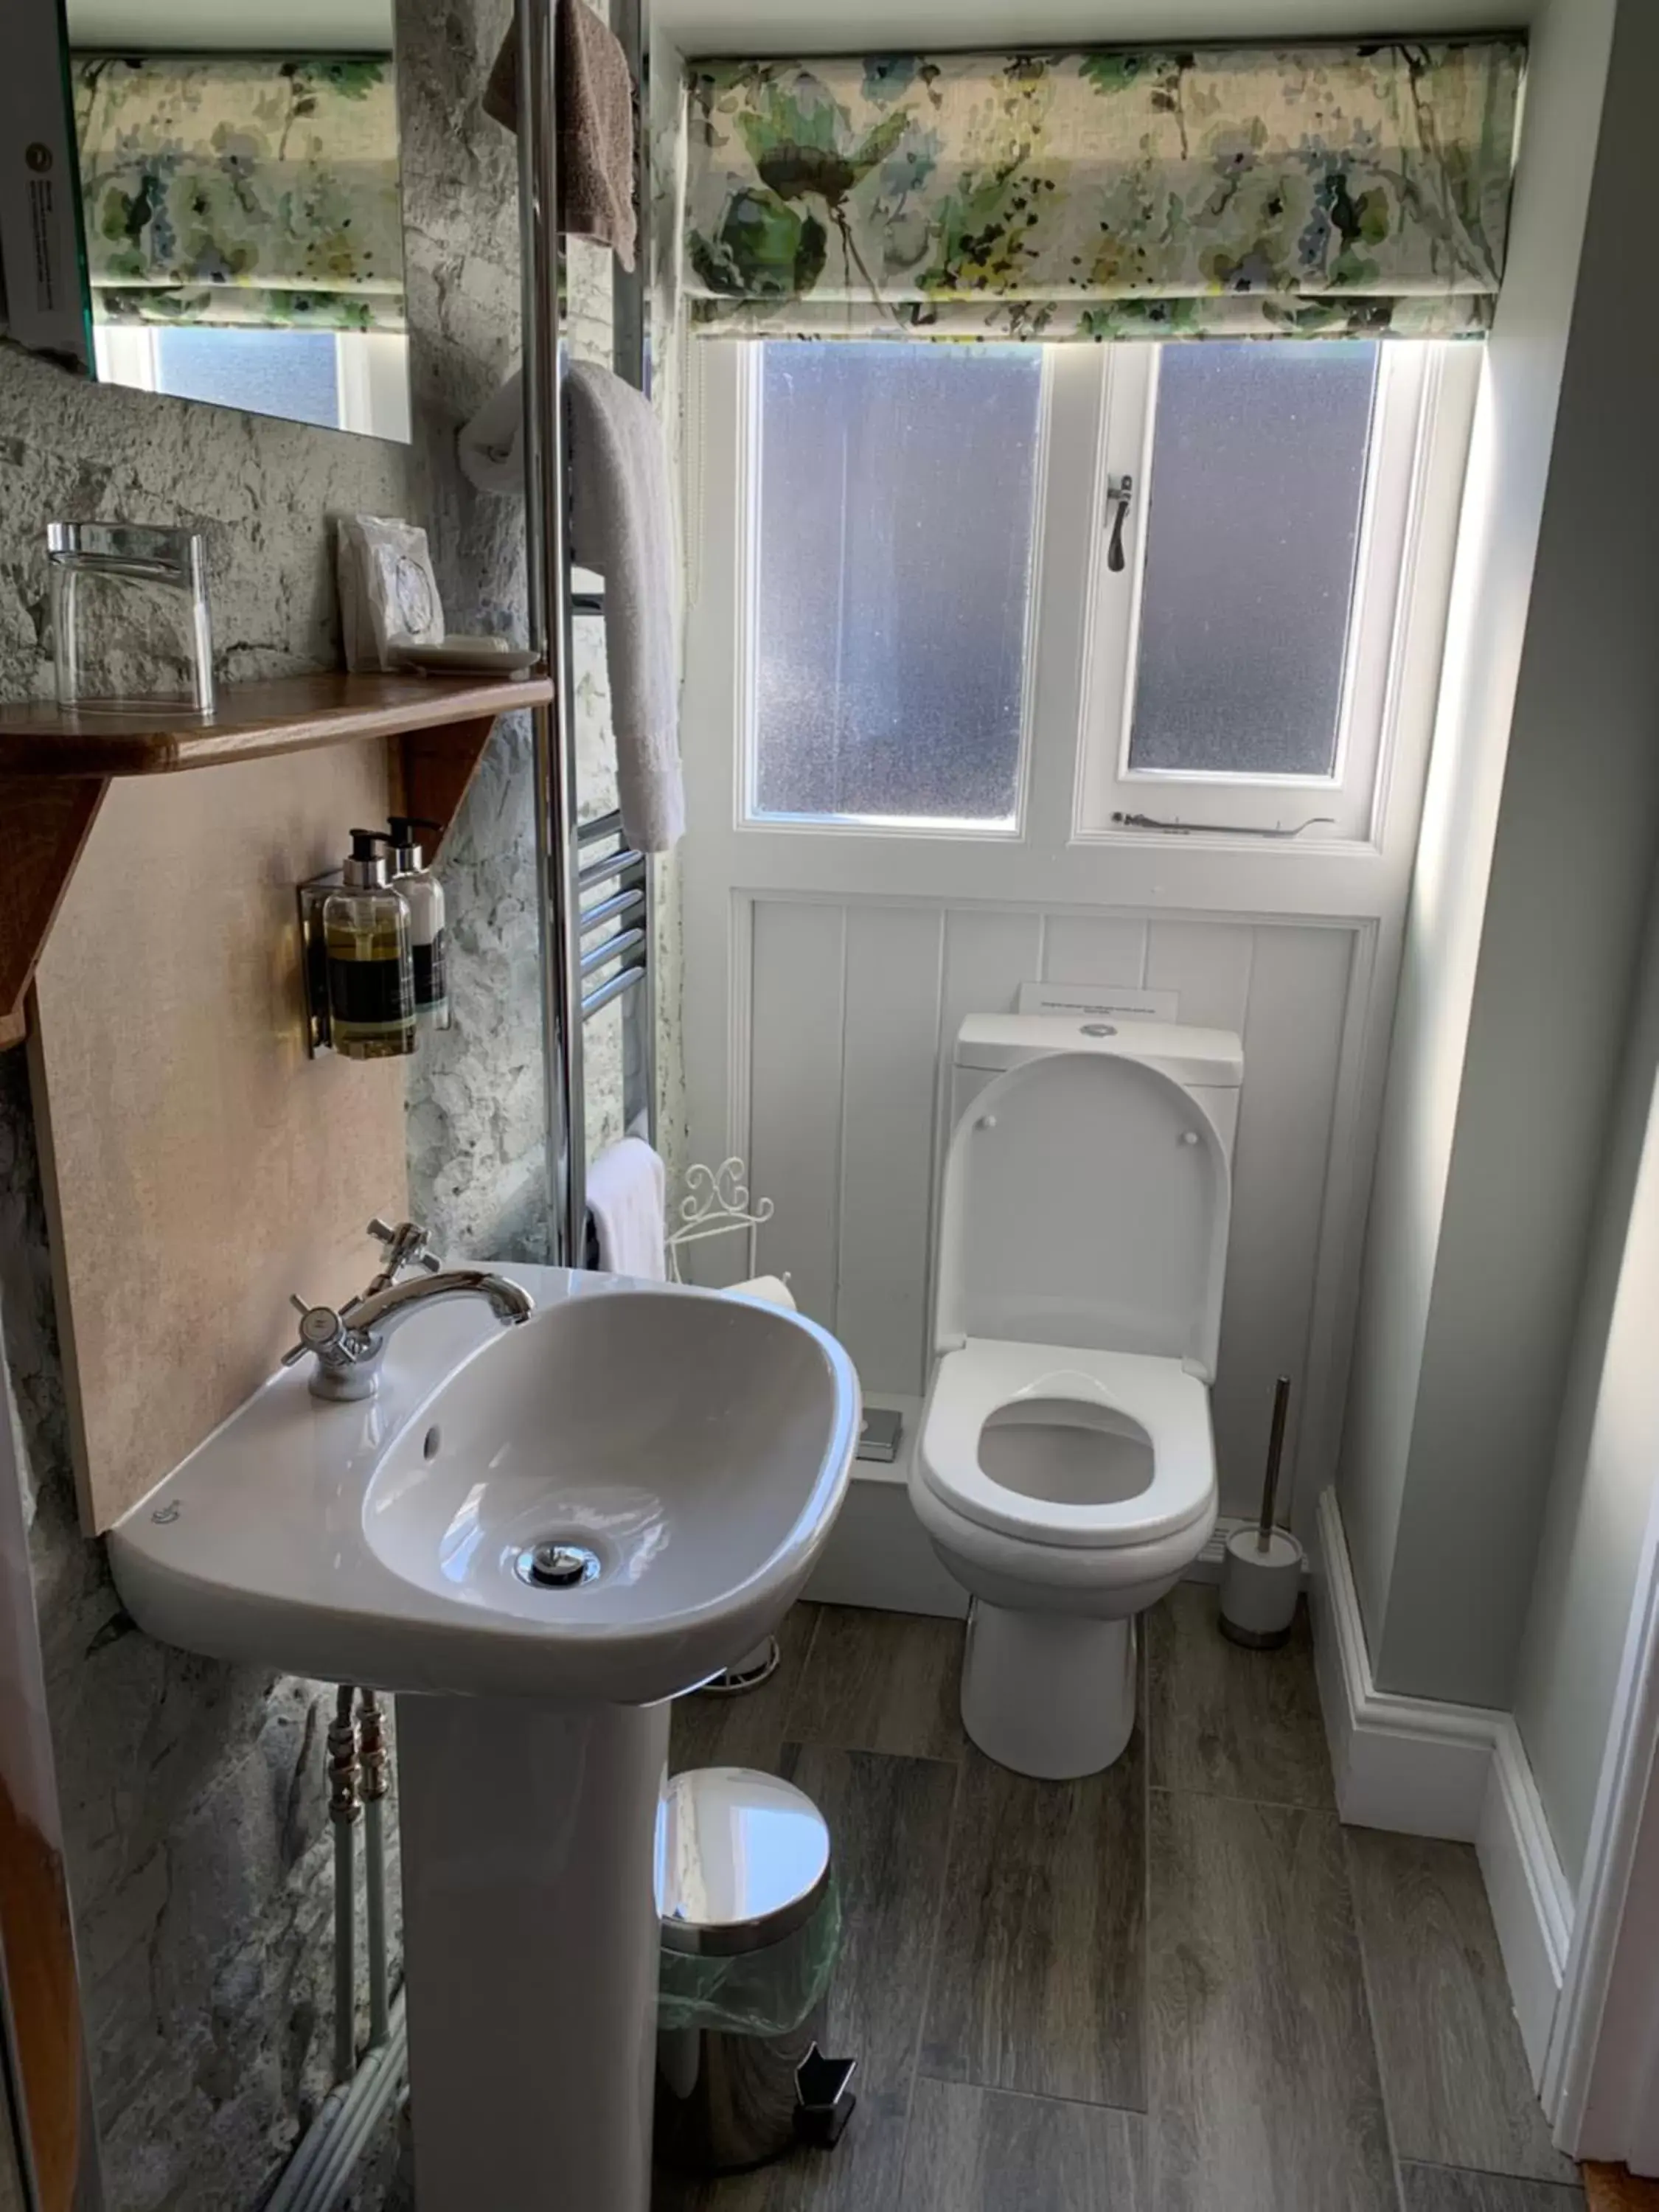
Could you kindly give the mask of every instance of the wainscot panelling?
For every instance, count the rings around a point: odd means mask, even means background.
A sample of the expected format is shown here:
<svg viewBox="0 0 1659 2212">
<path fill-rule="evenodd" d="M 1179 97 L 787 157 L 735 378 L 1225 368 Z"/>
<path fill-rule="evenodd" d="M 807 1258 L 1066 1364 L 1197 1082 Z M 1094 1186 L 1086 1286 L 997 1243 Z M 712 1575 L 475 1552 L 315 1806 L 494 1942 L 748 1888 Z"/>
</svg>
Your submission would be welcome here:
<svg viewBox="0 0 1659 2212">
<path fill-rule="evenodd" d="M 1215 1420 L 1224 1513 L 1249 1513 L 1258 1497 L 1273 1376 L 1286 1370 L 1306 1388 L 1331 1148 L 1352 1139 L 1335 1127 L 1355 939 L 1349 926 L 1176 919 L 1091 910 L 758 897 L 745 904 L 746 965 L 734 1001 L 750 999 L 736 1056 L 732 1129 L 745 1135 L 754 1187 L 777 1207 L 764 1239 L 765 1265 L 788 1271 L 801 1307 L 841 1335 L 872 1395 L 921 1394 L 928 1368 L 933 1224 L 948 1131 L 951 1045 L 965 1014 L 1014 1009 L 1020 983 L 1036 979 L 1175 990 L 1182 1022 L 1237 1029 L 1246 1054 Z"/>
<path fill-rule="evenodd" d="M 836 1306 L 843 1340 L 869 1390 L 911 1390 L 927 1351 L 926 1268 L 916 1268 L 915 1254 L 928 1250 L 944 915 L 923 908 L 852 907 L 847 910 L 842 1136 L 838 1279 L 857 1288 Z"/>
<path fill-rule="evenodd" d="M 1259 926 L 1243 1021 L 1245 1078 L 1240 1104 L 1223 1330 L 1212 1409 L 1225 1511 L 1250 1512 L 1258 1502 L 1276 1375 L 1287 1372 L 1293 1383 L 1287 1464 L 1293 1467 L 1308 1383 L 1319 1248 L 1354 933 L 1335 927 Z"/>
<path fill-rule="evenodd" d="M 1146 921 L 1070 912 L 1047 915 L 1042 933 L 1040 981 L 1088 985 L 1103 981 L 1139 987 L 1144 981 L 1149 931 Z"/>
<path fill-rule="evenodd" d="M 842 1149 L 846 911 L 842 907 L 781 901 L 756 910 L 753 939 L 753 1036 L 765 1042 L 751 1059 L 748 1103 L 749 1158 L 753 1191 L 772 1197 L 777 1211 L 767 1235 L 768 1265 L 787 1268 L 797 1303 L 816 1318 L 836 1315 Z"/>
</svg>

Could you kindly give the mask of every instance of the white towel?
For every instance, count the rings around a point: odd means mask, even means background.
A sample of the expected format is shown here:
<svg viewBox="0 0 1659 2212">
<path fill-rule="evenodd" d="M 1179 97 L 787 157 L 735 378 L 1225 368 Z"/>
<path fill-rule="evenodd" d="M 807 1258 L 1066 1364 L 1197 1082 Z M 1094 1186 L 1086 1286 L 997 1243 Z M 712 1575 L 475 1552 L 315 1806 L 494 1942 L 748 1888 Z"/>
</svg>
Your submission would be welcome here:
<svg viewBox="0 0 1659 2212">
<path fill-rule="evenodd" d="M 672 497 L 665 445 L 659 420 L 645 396 L 610 372 L 591 362 L 572 361 L 565 380 L 568 414 L 572 557 L 604 576 L 605 641 L 622 823 L 629 844 L 647 853 L 669 850 L 684 831 L 684 808 L 678 732 L 677 581 Z"/>
<path fill-rule="evenodd" d="M 608 1273 L 657 1281 L 665 1279 L 665 1173 L 663 1160 L 644 1139 L 628 1136 L 610 1146 L 592 1163 L 587 1176 L 587 1206 L 597 1231 L 600 1268 Z"/>
<path fill-rule="evenodd" d="M 566 374 L 571 556 L 605 578 L 605 628 L 620 811 L 629 843 L 645 852 L 669 850 L 683 835 L 684 815 L 678 729 L 678 577 L 671 483 L 662 428 L 647 399 L 611 372 L 587 362 L 571 362 Z M 480 490 L 522 495 L 521 376 L 516 372 L 457 434 L 458 459 L 464 473 Z"/>
</svg>

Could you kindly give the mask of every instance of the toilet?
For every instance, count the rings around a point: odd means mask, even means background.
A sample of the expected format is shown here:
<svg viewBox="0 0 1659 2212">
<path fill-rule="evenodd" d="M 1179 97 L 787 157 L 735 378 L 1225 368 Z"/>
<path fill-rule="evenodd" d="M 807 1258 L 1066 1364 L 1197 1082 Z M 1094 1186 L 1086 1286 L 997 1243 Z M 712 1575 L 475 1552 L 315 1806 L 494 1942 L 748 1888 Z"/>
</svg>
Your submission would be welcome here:
<svg viewBox="0 0 1659 2212">
<path fill-rule="evenodd" d="M 952 1132 L 942 1190 L 934 1297 L 934 1368 L 908 1483 L 912 1504 L 942 1562 L 971 1598 L 960 1691 L 969 1736 L 999 1764 L 1034 1777 L 1072 1778 L 1109 1766 L 1129 1742 L 1136 1711 L 1137 1620 L 1195 1562 L 1217 1522 L 1217 1484 L 1211 1408 L 1229 1227 L 1231 1164 L 1243 1070 L 1241 1041 L 1232 1033 L 1152 1021 L 1109 1022 L 1039 1015 L 969 1017 L 956 1040 Z"/>
</svg>

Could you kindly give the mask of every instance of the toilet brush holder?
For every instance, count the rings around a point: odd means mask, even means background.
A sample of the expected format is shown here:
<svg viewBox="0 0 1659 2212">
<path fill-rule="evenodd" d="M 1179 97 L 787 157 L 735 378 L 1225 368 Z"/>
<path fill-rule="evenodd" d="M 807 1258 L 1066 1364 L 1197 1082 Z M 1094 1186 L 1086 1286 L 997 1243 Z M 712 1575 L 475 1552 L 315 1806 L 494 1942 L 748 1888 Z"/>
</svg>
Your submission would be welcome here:
<svg viewBox="0 0 1659 2212">
<path fill-rule="evenodd" d="M 1273 1513 L 1289 1401 L 1290 1378 L 1281 1376 L 1277 1383 L 1261 1515 L 1257 1525 L 1236 1531 L 1225 1545 L 1220 1586 L 1219 1623 L 1223 1634 L 1241 1645 L 1259 1650 L 1281 1646 L 1291 1635 L 1301 1586 L 1304 1553 L 1295 1538 L 1273 1526 Z"/>
</svg>

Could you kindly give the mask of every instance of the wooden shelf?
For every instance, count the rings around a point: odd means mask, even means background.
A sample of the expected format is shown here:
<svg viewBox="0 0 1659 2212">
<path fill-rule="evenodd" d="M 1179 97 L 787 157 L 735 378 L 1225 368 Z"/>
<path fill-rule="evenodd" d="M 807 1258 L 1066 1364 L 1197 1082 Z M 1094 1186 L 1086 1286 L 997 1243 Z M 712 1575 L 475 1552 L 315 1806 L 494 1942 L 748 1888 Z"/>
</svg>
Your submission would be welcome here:
<svg viewBox="0 0 1659 2212">
<path fill-rule="evenodd" d="M 388 741 L 396 809 L 436 821 L 446 832 L 459 809 L 496 718 L 551 699 L 551 681 L 539 673 L 524 678 L 325 672 L 225 688 L 211 717 L 64 710 L 44 701 L 0 704 L 0 1049 L 24 1036 L 23 1000 L 52 921 L 112 781 L 204 769 L 366 740 Z"/>
</svg>

